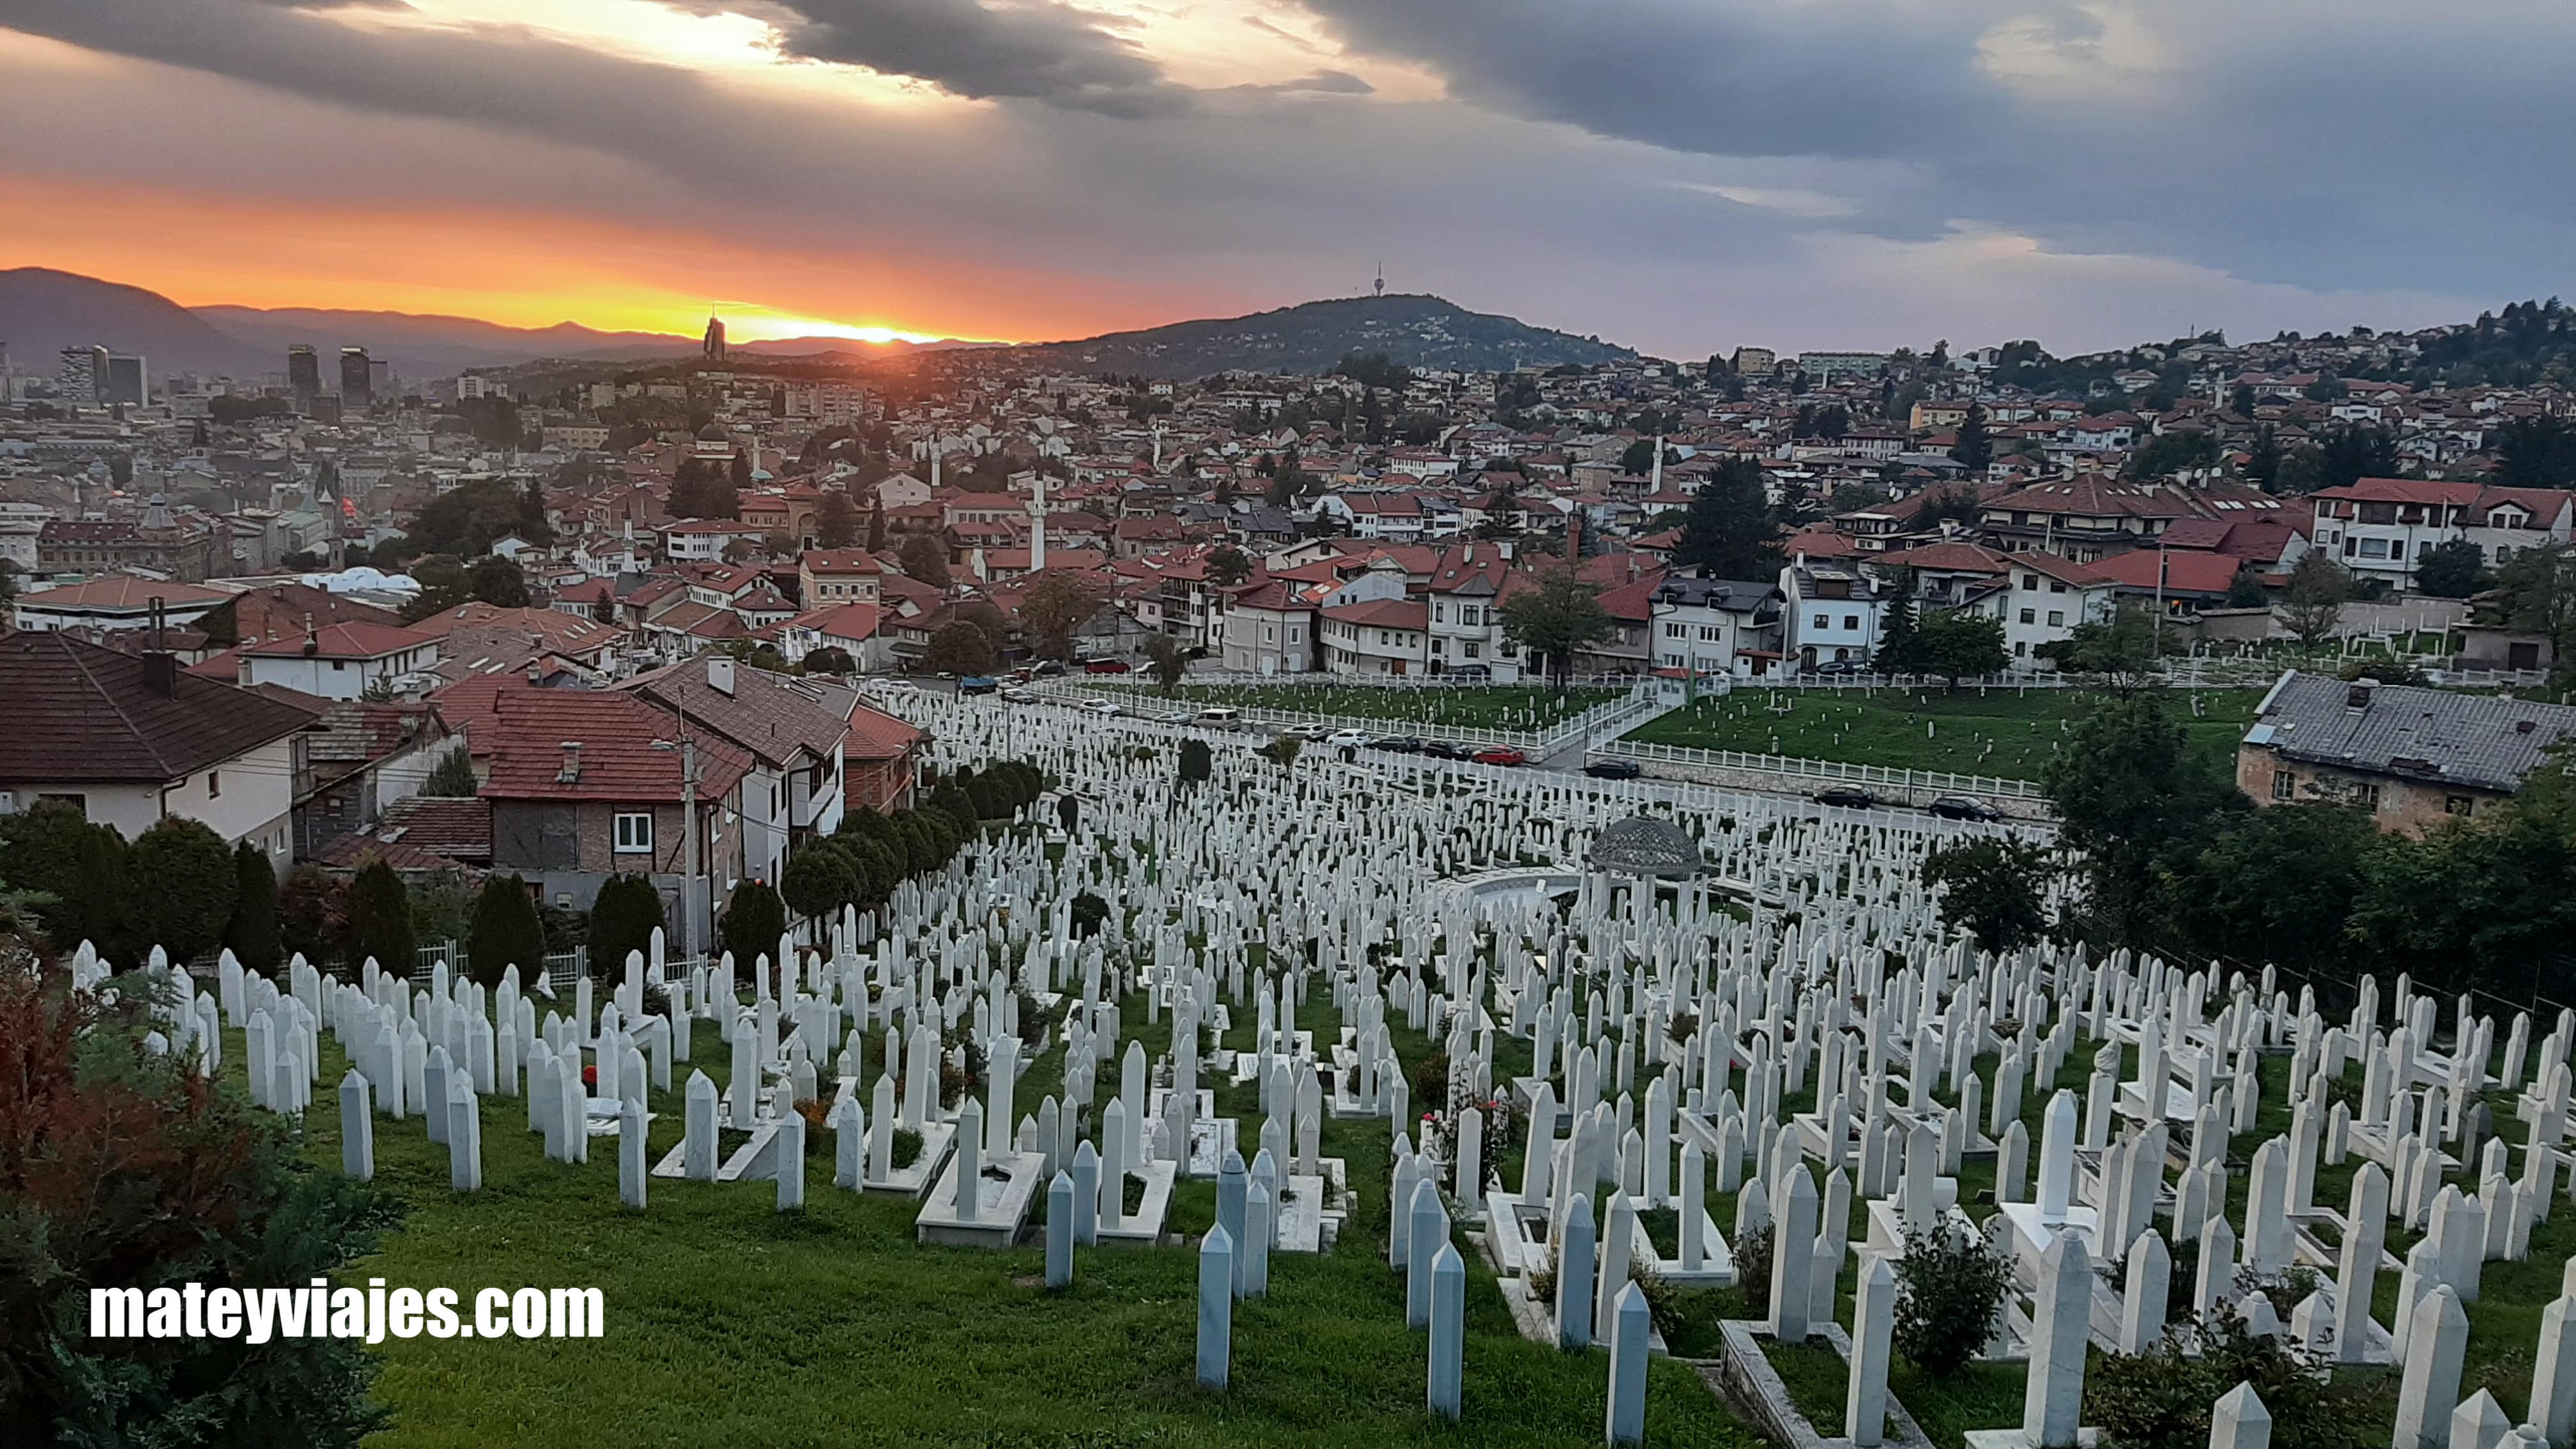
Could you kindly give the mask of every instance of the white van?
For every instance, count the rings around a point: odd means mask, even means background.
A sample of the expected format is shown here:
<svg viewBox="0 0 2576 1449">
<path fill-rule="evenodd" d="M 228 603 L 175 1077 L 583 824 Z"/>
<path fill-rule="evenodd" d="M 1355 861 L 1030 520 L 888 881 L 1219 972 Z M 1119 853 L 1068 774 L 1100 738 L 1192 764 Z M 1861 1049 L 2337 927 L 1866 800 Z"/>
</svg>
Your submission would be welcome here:
<svg viewBox="0 0 2576 1449">
<path fill-rule="evenodd" d="M 1200 724 L 1220 728 L 1230 728 L 1241 720 L 1239 709 L 1223 706 L 1205 706 L 1198 711 L 1197 720 Z"/>
</svg>

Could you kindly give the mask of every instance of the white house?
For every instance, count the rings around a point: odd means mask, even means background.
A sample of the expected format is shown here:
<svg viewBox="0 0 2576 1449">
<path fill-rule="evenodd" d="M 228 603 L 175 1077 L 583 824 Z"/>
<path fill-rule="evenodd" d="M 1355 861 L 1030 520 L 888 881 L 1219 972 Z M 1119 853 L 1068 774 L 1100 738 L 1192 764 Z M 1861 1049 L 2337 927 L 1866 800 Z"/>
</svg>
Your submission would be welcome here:
<svg viewBox="0 0 2576 1449">
<path fill-rule="evenodd" d="M 1779 585 L 1783 596 L 1784 646 L 1791 672 L 1812 670 L 1824 664 L 1866 665 L 1877 649 L 1885 609 L 1894 591 L 1863 570 L 1820 560 L 1805 560 L 1783 566 Z"/>
<path fill-rule="evenodd" d="M 240 651 L 241 682 L 248 685 L 276 685 L 334 701 L 364 698 L 380 681 L 388 691 L 403 676 L 428 672 L 439 660 L 438 636 L 406 628 L 363 623 L 339 623 L 249 646 Z"/>
<path fill-rule="evenodd" d="M 1772 673 L 1781 656 L 1782 591 L 1773 583 L 1677 576 L 1666 578 L 1656 587 L 1652 602 L 1650 646 L 1653 667 L 1659 671 L 1684 671 L 1699 677 L 1759 677 Z"/>
<path fill-rule="evenodd" d="M 1420 600 L 1393 598 L 1350 603 L 1322 609 L 1321 620 L 1326 669 L 1333 674 L 1391 676 L 1421 675 L 1428 671 L 1430 633 L 1428 604 Z"/>
</svg>

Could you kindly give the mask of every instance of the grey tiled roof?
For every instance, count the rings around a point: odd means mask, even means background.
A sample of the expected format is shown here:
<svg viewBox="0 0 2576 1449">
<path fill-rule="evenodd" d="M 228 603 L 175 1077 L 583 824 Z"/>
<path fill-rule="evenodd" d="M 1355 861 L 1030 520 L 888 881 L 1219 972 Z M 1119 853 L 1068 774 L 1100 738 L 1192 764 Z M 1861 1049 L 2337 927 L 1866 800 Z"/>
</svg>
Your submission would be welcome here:
<svg viewBox="0 0 2576 1449">
<path fill-rule="evenodd" d="M 2555 743 L 2576 736 L 2576 708 L 2424 688 L 2382 685 L 2363 690 L 2337 677 L 2290 672 L 2274 685 L 2245 743 L 2270 747 L 2289 759 L 2510 793 Z"/>
</svg>

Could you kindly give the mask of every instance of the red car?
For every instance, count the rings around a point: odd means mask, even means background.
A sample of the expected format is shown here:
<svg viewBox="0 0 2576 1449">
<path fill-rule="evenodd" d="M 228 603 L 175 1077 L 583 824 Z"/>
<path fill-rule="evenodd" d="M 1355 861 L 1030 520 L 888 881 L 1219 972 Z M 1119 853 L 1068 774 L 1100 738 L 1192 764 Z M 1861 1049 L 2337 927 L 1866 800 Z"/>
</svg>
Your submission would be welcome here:
<svg viewBox="0 0 2576 1449">
<path fill-rule="evenodd" d="M 1471 758 L 1477 763 L 1495 766 L 1519 766 L 1527 763 L 1528 757 L 1525 753 L 1513 748 L 1496 746 L 1478 750 Z"/>
<path fill-rule="evenodd" d="M 1131 666 L 1124 661 L 1112 659 L 1090 660 L 1082 666 L 1087 673 L 1096 674 L 1126 674 L 1131 672 Z"/>
</svg>

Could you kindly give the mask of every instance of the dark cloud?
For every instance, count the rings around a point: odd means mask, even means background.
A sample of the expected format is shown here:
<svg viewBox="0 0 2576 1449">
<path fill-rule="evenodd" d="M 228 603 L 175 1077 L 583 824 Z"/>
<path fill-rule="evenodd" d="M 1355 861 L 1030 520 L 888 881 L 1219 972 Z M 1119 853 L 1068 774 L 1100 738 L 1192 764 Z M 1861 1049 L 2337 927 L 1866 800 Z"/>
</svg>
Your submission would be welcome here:
<svg viewBox="0 0 2576 1449">
<path fill-rule="evenodd" d="M 1350 95 L 1367 95 L 1375 93 L 1375 88 L 1362 78 L 1345 71 L 1326 68 L 1289 81 L 1265 84 L 1248 84 L 1231 87 L 1232 91 L 1250 94 L 1275 94 L 1308 93 Z"/>
<path fill-rule="evenodd" d="M 982 0 L 782 0 L 792 18 L 781 26 L 787 53 L 811 59 L 857 65 L 923 80 L 972 99 L 1013 98 L 1128 118 L 1166 114 L 1186 108 L 1191 92 L 1168 81 L 1157 64 L 1108 28 L 1115 20 L 1050 0 L 1005 4 Z"/>
</svg>

